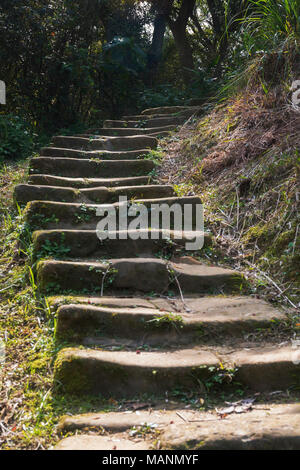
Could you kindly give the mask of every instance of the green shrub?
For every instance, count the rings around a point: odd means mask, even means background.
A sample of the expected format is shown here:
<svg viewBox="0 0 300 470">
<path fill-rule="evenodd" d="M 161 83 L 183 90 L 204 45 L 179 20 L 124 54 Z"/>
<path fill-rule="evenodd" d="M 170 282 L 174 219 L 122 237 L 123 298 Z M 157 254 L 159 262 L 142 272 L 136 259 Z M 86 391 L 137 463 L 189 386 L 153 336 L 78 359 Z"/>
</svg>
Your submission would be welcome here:
<svg viewBox="0 0 300 470">
<path fill-rule="evenodd" d="M 186 97 L 184 92 L 171 85 L 166 84 L 157 86 L 155 89 L 145 89 L 139 94 L 138 101 L 138 108 L 143 109 L 148 108 L 152 108 L 166 106 L 173 106 L 180 105 L 184 104 Z"/>
<path fill-rule="evenodd" d="M 34 148 L 34 135 L 30 127 L 21 117 L 13 115 L 8 115 L 0 114 L 0 162 L 4 159 L 13 159 L 24 158 L 30 155 Z"/>
</svg>

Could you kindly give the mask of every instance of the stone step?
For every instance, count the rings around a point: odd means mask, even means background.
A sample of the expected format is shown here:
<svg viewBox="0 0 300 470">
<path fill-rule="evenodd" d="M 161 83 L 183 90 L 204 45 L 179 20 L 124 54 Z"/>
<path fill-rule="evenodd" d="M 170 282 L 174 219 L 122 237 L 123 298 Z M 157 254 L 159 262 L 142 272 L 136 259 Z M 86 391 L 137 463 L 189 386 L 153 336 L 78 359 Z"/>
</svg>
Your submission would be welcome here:
<svg viewBox="0 0 300 470">
<path fill-rule="evenodd" d="M 241 415 L 240 413 L 230 415 L 224 419 L 217 419 L 213 422 L 195 425 L 194 423 L 190 423 L 185 427 L 183 433 L 179 426 L 170 425 L 160 437 L 162 447 L 173 450 L 191 448 L 191 441 L 193 449 L 221 450 L 299 450 L 300 446 L 299 419 L 299 404 L 288 404 L 274 405 L 266 404 L 258 405 L 252 412 Z"/>
<path fill-rule="evenodd" d="M 179 405 L 178 409 L 173 410 L 152 408 L 135 412 L 131 410 L 105 413 L 92 413 L 83 415 L 65 416 L 59 423 L 59 433 L 66 433 L 78 431 L 86 433 L 67 437 L 56 446 L 56 450 L 138 450 L 140 445 L 144 445 L 146 449 L 156 448 L 157 433 L 159 433 L 160 448 L 167 450 L 286 450 L 299 450 L 300 446 L 299 420 L 300 408 L 299 403 L 281 404 L 267 402 L 255 404 L 245 413 L 230 413 L 223 420 L 216 411 L 205 411 L 194 409 L 187 409 Z M 156 430 L 148 440 L 138 439 L 139 433 L 133 434 L 132 429 L 141 430 L 146 427 Z M 106 431 L 104 436 L 94 435 L 102 430 Z"/>
<path fill-rule="evenodd" d="M 39 157 L 31 159 L 29 172 L 33 173 L 44 174 L 51 174 L 56 176 L 89 178 L 90 177 L 100 177 L 104 178 L 115 177 L 123 177 L 144 176 L 154 170 L 156 166 L 154 162 L 150 160 L 88 160 L 69 158 Z"/>
<path fill-rule="evenodd" d="M 200 110 L 200 107 L 198 106 L 193 107 L 189 106 L 168 106 L 166 107 L 150 108 L 143 111 L 142 111 L 141 115 L 145 116 L 152 115 L 160 114 L 161 115 L 165 115 L 181 113 L 181 115 L 192 115 L 196 113 Z"/>
<path fill-rule="evenodd" d="M 110 351 L 91 349 L 68 348 L 63 350 L 58 354 L 55 364 L 55 381 L 58 386 L 62 387 L 63 393 L 68 393 L 81 395 L 92 394 L 99 394 L 107 398 L 128 398 L 147 393 L 153 395 L 162 395 L 179 387 L 183 391 L 193 391 L 199 390 L 199 383 L 205 388 L 205 383 L 210 381 L 219 372 L 221 383 L 220 388 L 224 387 L 229 378 L 234 381 L 255 391 L 270 391 L 286 389 L 296 384 L 299 380 L 300 364 L 294 362 L 295 352 L 291 346 L 279 347 L 275 345 L 267 345 L 262 347 L 254 347 L 250 349 L 229 349 L 223 348 L 222 352 L 215 350 L 196 347 L 189 349 L 182 349 L 162 351 Z"/>
<path fill-rule="evenodd" d="M 87 130 L 86 135 L 101 136 L 142 136 L 150 134 L 174 131 L 177 126 L 175 125 L 169 125 L 165 126 L 146 128 L 137 128 L 135 127 L 131 128 L 127 127 L 113 128 L 96 128 Z"/>
<path fill-rule="evenodd" d="M 150 449 L 150 445 L 143 439 L 132 439 L 130 440 L 121 436 L 105 436 L 85 435 L 83 434 L 79 436 L 71 436 L 66 438 L 60 442 L 55 446 L 55 451 L 66 450 L 81 450 L 100 451 L 98 450 L 107 451 L 113 450 L 124 451 L 144 451 Z M 108 462 L 109 457 L 107 457 Z"/>
<path fill-rule="evenodd" d="M 112 188 L 102 187 L 83 189 L 76 189 L 65 187 L 38 185 L 21 184 L 16 186 L 14 192 L 14 199 L 20 204 L 25 204 L 30 201 L 39 200 L 46 201 L 86 203 L 113 203 L 119 200 L 120 196 L 127 196 L 128 200 L 135 198 L 151 199 L 156 198 L 172 197 L 175 196 L 172 186 L 162 185 L 131 186 Z"/>
<path fill-rule="evenodd" d="M 97 215 L 97 209 L 101 209 L 101 204 L 93 204 L 44 201 L 32 201 L 27 204 L 25 212 L 25 217 L 27 221 L 32 227 L 33 230 L 40 229 L 55 229 L 59 228 L 68 229 L 86 229 L 96 230 L 97 225 L 106 215 L 103 216 Z M 116 218 L 116 227 L 111 228 L 111 230 L 118 230 L 121 211 L 128 214 L 128 204 L 138 209 L 138 206 L 144 206 L 144 210 L 147 210 L 148 216 L 148 225 L 153 229 L 174 229 L 175 222 L 172 207 L 181 207 L 182 213 L 184 213 L 185 206 L 191 206 L 193 209 L 193 222 L 195 222 L 196 210 L 201 203 L 200 198 L 191 196 L 192 197 L 177 197 L 142 199 L 137 199 L 126 202 L 119 202 L 111 204 L 111 209 L 115 208 Z M 155 221 L 154 214 L 159 212 L 159 208 L 169 207 L 170 209 L 170 227 L 162 226 L 162 219 Z M 136 219 L 136 215 L 128 216 L 128 224 Z M 179 222 L 183 222 L 183 217 L 181 217 Z M 181 230 L 181 227 L 176 227 L 176 230 Z"/>
<path fill-rule="evenodd" d="M 86 188 L 109 187 L 136 186 L 145 185 L 151 182 L 151 177 L 147 176 L 130 177 L 120 178 L 78 178 L 60 177 L 51 175 L 39 174 L 31 175 L 29 177 L 28 183 L 32 185 L 49 186 L 53 186 L 83 189 Z"/>
<path fill-rule="evenodd" d="M 226 292 L 235 293 L 245 283 L 241 274 L 235 271 L 218 267 L 205 265 L 198 262 L 190 264 L 188 258 L 183 257 L 175 262 L 170 262 L 156 258 L 134 258 L 112 259 L 101 262 L 94 261 L 85 262 L 47 260 L 38 262 L 38 285 L 41 292 L 49 293 L 53 287 L 55 290 L 79 292 L 84 290 L 91 293 L 103 291 L 108 292 L 113 291 L 117 292 L 121 290 L 133 292 L 139 291 L 148 293 L 153 292 L 162 294 L 173 288 L 178 293 L 178 282 L 183 293 L 195 293 L 199 294 L 208 293 Z"/>
<path fill-rule="evenodd" d="M 39 257 L 38 254 L 46 251 L 42 248 L 49 245 L 58 247 L 62 245 L 67 248 L 66 258 L 73 258 L 95 259 L 104 258 L 108 259 L 126 257 L 130 258 L 139 257 L 145 257 L 164 256 L 169 257 L 179 251 L 184 249 L 185 245 L 188 240 L 184 235 L 171 231 L 168 232 L 168 239 L 163 238 L 163 230 L 142 231 L 144 238 L 141 238 L 141 231 L 137 231 L 130 230 L 127 235 L 126 232 L 115 232 L 116 239 L 99 240 L 95 230 L 62 230 L 45 230 L 34 232 L 33 237 L 35 257 Z M 204 233 L 205 246 L 211 245 L 211 234 Z M 147 235 L 149 239 L 145 239 Z"/>
<path fill-rule="evenodd" d="M 272 307 L 267 303 L 260 300 L 247 297 L 241 298 L 206 297 L 194 302 L 194 309 L 188 312 L 183 307 L 180 313 L 171 310 L 136 307 L 132 308 L 112 307 L 103 307 L 87 304 L 68 304 L 60 306 L 57 311 L 56 320 L 56 336 L 59 340 L 85 344 L 109 344 L 114 345 L 116 340 L 122 345 L 126 339 L 130 339 L 137 348 L 144 344 L 166 348 L 171 346 L 199 344 L 203 342 L 203 337 L 206 343 L 220 337 L 229 339 L 236 342 L 242 340 L 245 334 L 258 329 L 269 328 L 275 320 L 286 319 L 285 315 Z M 187 302 L 184 306 L 189 310 Z"/>
<path fill-rule="evenodd" d="M 179 112 L 181 113 L 176 112 L 178 113 L 162 114 L 156 114 L 146 115 L 146 116 L 142 114 L 134 115 L 125 115 L 121 117 L 121 122 L 123 121 L 130 122 L 134 122 L 138 121 L 140 125 L 141 120 L 143 125 L 146 121 L 150 120 L 155 119 L 171 119 L 184 116 L 184 112 Z"/>
<path fill-rule="evenodd" d="M 176 126 L 180 125 L 184 123 L 186 119 L 185 117 L 175 117 L 173 116 L 169 117 L 149 118 L 145 119 L 145 116 L 136 116 L 137 120 L 108 120 L 104 121 L 104 128 L 136 128 L 140 129 L 147 128 L 154 128 L 166 126 L 172 126 L 172 125 Z"/>
<path fill-rule="evenodd" d="M 53 147 L 45 147 L 41 149 L 40 156 L 53 157 L 59 157 L 78 158 L 89 159 L 112 160 L 132 160 L 141 158 L 149 156 L 149 150 L 145 149 L 119 152 L 109 151 L 82 151 L 74 149 L 70 149 Z"/>
<path fill-rule="evenodd" d="M 163 131 L 151 133 L 150 132 L 147 136 L 149 137 L 158 139 L 170 136 L 172 132 L 171 130 L 167 131 Z M 85 134 L 78 137 L 81 137 L 93 139 L 95 136 L 95 134 Z M 149 152 L 149 149 L 148 150 Z"/>
<path fill-rule="evenodd" d="M 131 295 L 128 297 L 104 296 L 95 296 L 61 295 L 57 295 L 55 296 L 47 296 L 47 301 L 51 310 L 54 314 L 60 306 L 67 304 L 73 304 L 92 305 L 104 307 L 121 308 L 139 308 L 156 309 L 175 309 L 175 305 L 177 305 L 177 298 L 172 298 L 171 302 L 168 298 L 152 297 L 146 297 L 142 296 L 136 297 Z M 178 311 L 181 311 L 182 302 L 180 299 L 180 307 Z M 192 299 L 188 298 L 188 302 Z"/>
<path fill-rule="evenodd" d="M 147 149 L 157 149 L 157 139 L 152 137 L 142 135 L 144 136 L 115 137 L 104 138 L 95 139 L 84 137 L 57 136 L 52 139 L 53 147 L 82 150 L 97 150 L 120 151 L 127 151 Z"/>
</svg>

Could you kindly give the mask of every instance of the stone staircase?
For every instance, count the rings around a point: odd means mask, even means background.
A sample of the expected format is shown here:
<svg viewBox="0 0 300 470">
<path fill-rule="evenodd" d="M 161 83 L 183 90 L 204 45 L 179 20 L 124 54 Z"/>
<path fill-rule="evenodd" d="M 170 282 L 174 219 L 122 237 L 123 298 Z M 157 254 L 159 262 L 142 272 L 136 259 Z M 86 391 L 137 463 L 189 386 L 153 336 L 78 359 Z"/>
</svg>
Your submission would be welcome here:
<svg viewBox="0 0 300 470">
<path fill-rule="evenodd" d="M 299 381 L 299 366 L 295 359 L 295 352 L 289 344 L 278 345 L 271 342 L 246 342 L 245 336 L 263 329 L 284 318 L 284 314 L 263 301 L 242 294 L 246 282 L 241 273 L 208 264 L 198 260 L 184 251 L 185 239 L 170 229 L 169 239 L 163 239 L 158 228 L 156 238 L 118 239 L 122 232 L 117 230 L 115 239 L 100 241 L 95 230 L 99 219 L 96 212 L 101 205 L 110 203 L 118 207 L 119 195 L 149 207 L 154 203 L 198 204 L 202 201 L 197 197 L 177 197 L 172 187 L 156 184 L 153 176 L 155 167 L 148 154 L 157 147 L 158 139 L 185 122 L 197 109 L 189 107 L 147 109 L 139 116 L 126 116 L 120 121 L 106 121 L 103 129 L 90 129 L 84 136 L 54 136 L 51 146 L 41 150 L 41 156 L 31 159 L 29 182 L 15 188 L 15 199 L 20 204 L 26 204 L 26 220 L 33 230 L 34 257 L 40 260 L 37 266 L 37 284 L 56 316 L 55 336 L 58 342 L 72 345 L 62 349 L 56 359 L 54 381 L 60 392 L 81 397 L 101 396 L 110 400 L 139 400 L 141 411 L 124 406 L 121 411 L 64 417 L 60 424 L 61 434 L 76 433 L 58 443 L 57 449 L 138 450 L 162 446 L 167 449 L 300 449 L 299 421 L 300 409 L 295 403 L 259 405 L 245 413 L 228 413 L 225 420 L 213 413 L 183 406 L 182 402 L 169 398 L 174 390 L 187 394 L 205 395 L 214 381 L 219 383 L 220 397 L 230 381 L 238 383 L 251 397 L 258 393 L 272 393 L 292 387 Z M 155 433 L 132 433 L 132 428 L 151 428 L 155 422 Z M 211 243 L 210 235 L 205 233 L 205 245 Z"/>
</svg>

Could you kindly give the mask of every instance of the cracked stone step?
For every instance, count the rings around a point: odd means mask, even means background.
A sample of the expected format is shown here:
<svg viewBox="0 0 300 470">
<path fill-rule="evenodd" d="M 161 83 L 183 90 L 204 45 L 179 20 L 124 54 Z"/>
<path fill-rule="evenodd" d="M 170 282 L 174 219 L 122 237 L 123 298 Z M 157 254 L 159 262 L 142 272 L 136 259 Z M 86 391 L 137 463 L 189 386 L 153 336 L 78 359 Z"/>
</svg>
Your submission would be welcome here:
<svg viewBox="0 0 300 470">
<path fill-rule="evenodd" d="M 300 406 L 296 403 L 276 405 L 268 403 L 254 404 L 253 409 L 245 413 L 234 413 L 227 415 L 225 419 L 221 419 L 216 413 L 180 408 L 176 410 L 169 410 L 151 409 L 147 410 L 103 413 L 95 413 L 63 417 L 58 425 L 60 433 L 80 431 L 85 433 L 105 430 L 109 435 L 117 450 L 130 450 L 135 443 L 129 432 L 134 428 L 138 430 L 144 426 L 154 426 L 160 433 L 159 438 L 163 449 L 192 450 L 300 450 L 300 435 L 299 428 Z M 90 447 L 99 450 L 107 450 L 107 441 L 98 436 L 86 434 L 91 440 L 82 439 L 82 435 L 70 436 L 62 440 L 55 448 L 74 450 L 79 449 L 86 450 Z M 118 438 L 122 444 L 118 448 Z M 144 441 L 149 447 L 150 441 Z"/>
<path fill-rule="evenodd" d="M 166 107 L 150 108 L 143 111 L 142 111 L 141 115 L 145 116 L 150 115 L 154 115 L 158 114 L 162 115 L 169 114 L 167 115 L 180 113 L 182 115 L 192 115 L 199 111 L 201 108 L 197 106 L 196 107 L 186 106 L 169 106 L 171 107 Z"/>
<path fill-rule="evenodd" d="M 112 128 L 98 128 L 90 129 L 86 131 L 86 135 L 103 136 L 107 137 L 108 136 L 116 137 L 119 136 L 142 136 L 155 133 L 160 134 L 160 133 L 174 131 L 177 126 L 175 125 L 169 125 L 165 126 L 146 128 L 138 128 L 134 127 L 132 128 L 128 127 Z"/>
<path fill-rule="evenodd" d="M 33 230 L 42 229 L 56 229 L 60 228 L 67 229 L 81 228 L 95 230 L 99 222 L 107 216 L 97 216 L 97 209 L 101 209 L 101 204 L 93 204 L 44 201 L 32 201 L 27 204 L 25 212 L 25 217 L 27 222 L 32 225 Z M 180 206 L 183 209 L 187 204 L 194 208 L 201 204 L 200 198 L 191 196 L 189 197 L 178 197 L 142 199 L 136 199 L 131 202 L 136 206 L 143 205 L 147 209 L 149 226 L 153 229 L 161 229 L 161 221 L 158 220 L 159 226 L 155 226 L 151 216 L 153 208 L 170 207 L 170 229 L 174 229 L 174 217 L 171 208 Z M 119 230 L 119 213 L 122 209 L 127 213 L 128 206 L 128 202 L 122 202 L 112 203 L 111 206 L 115 208 L 116 216 L 116 229 Z M 128 223 L 132 222 L 136 216 L 128 216 Z M 195 218 L 195 214 L 193 214 L 193 222 Z"/>
<path fill-rule="evenodd" d="M 94 150 L 123 151 L 127 151 L 147 149 L 157 149 L 158 141 L 154 137 L 148 136 L 139 136 L 117 137 L 113 137 L 98 139 L 94 139 L 83 137 L 57 136 L 52 138 L 52 143 L 54 147 L 83 150 Z"/>
<path fill-rule="evenodd" d="M 133 340 L 137 347 L 141 344 L 145 343 L 150 346 L 158 345 L 163 347 L 193 344 L 202 342 L 202 338 L 212 338 L 216 335 L 232 339 L 241 340 L 245 334 L 260 328 L 267 328 L 271 326 L 272 322 L 287 318 L 284 314 L 273 308 L 265 302 L 251 298 L 230 299 L 215 297 L 209 297 L 200 300 L 197 310 L 185 311 L 183 307 L 180 313 L 168 310 L 148 308 L 100 307 L 96 305 L 84 304 L 70 304 L 62 305 L 57 309 L 56 335 L 58 339 L 85 344 L 101 344 L 101 335 L 111 339 L 125 338 Z M 98 331 L 98 336 L 94 333 Z"/>
<path fill-rule="evenodd" d="M 104 128 L 134 128 L 143 129 L 143 127 L 148 128 L 154 128 L 173 125 L 176 126 L 180 125 L 184 123 L 186 119 L 185 117 L 172 117 L 149 118 L 145 119 L 145 116 L 136 116 L 137 119 L 129 120 L 108 120 L 104 121 Z M 144 124 L 142 128 L 140 127 L 141 123 Z"/>
<path fill-rule="evenodd" d="M 149 149 L 134 150 L 128 151 L 119 152 L 111 151 L 83 151 L 74 149 L 70 149 L 53 147 L 45 147 L 41 149 L 40 156 L 53 157 L 83 158 L 86 159 L 95 159 L 93 158 L 104 160 L 132 160 L 141 158 L 149 156 Z"/>
<path fill-rule="evenodd" d="M 24 204 L 31 201 L 36 200 L 63 202 L 92 203 L 109 203 L 118 201 L 120 196 L 127 196 L 128 199 L 137 198 L 141 198 L 145 199 L 150 198 L 156 198 L 173 197 L 175 194 L 172 186 L 161 185 L 130 186 L 114 188 L 103 187 L 84 189 L 76 189 L 53 186 L 45 186 L 22 184 L 16 186 L 14 192 L 14 199 L 20 204 Z"/>
<path fill-rule="evenodd" d="M 41 157 L 31 159 L 30 165 L 30 173 L 48 174 L 67 177 L 82 177 L 87 178 L 96 176 L 109 178 L 113 175 L 115 177 L 125 177 L 144 176 L 154 170 L 156 166 L 154 162 L 150 160 L 111 160 L 97 160 L 99 161 L 90 160 L 67 158 Z"/>
<path fill-rule="evenodd" d="M 150 184 L 151 180 L 150 176 L 146 176 L 115 178 L 78 178 L 62 177 L 44 174 L 29 175 L 28 183 L 32 185 L 54 186 L 72 188 L 82 189 L 102 187 L 111 187 L 136 186 L 140 186 Z"/>
<path fill-rule="evenodd" d="M 142 257 L 169 256 L 177 251 L 185 248 L 185 245 L 189 240 L 184 234 L 171 231 L 167 231 L 168 238 L 166 239 L 162 230 L 142 231 L 144 237 L 142 240 L 140 231 L 129 230 L 128 232 L 122 231 L 114 232 L 116 239 L 108 238 L 104 240 L 99 239 L 95 230 L 47 230 L 37 231 L 33 233 L 33 237 L 34 251 L 35 255 L 44 251 L 42 247 L 51 245 L 55 247 L 63 246 L 67 249 L 66 254 L 66 258 L 90 258 L 97 259 L 105 257 L 109 259 L 114 258 L 129 257 L 127 258 Z M 211 245 L 211 234 L 204 232 L 205 246 Z M 145 239 L 147 235 L 148 239 Z"/>
<path fill-rule="evenodd" d="M 277 345 L 250 349 L 222 352 L 207 350 L 196 347 L 192 349 L 178 349 L 174 351 L 110 351 L 91 349 L 68 348 L 63 350 L 58 354 L 55 364 L 55 383 L 63 387 L 63 392 L 81 395 L 90 394 L 99 394 L 107 398 L 128 398 L 147 393 L 160 395 L 170 391 L 179 386 L 183 390 L 199 390 L 199 384 L 211 380 L 217 370 L 225 371 L 235 369 L 234 380 L 252 390 L 261 391 L 285 390 L 292 386 L 296 386 L 299 380 L 300 364 L 294 362 L 295 352 L 290 345 L 278 349 Z"/>
<path fill-rule="evenodd" d="M 213 293 L 217 291 L 237 292 L 244 282 L 243 276 L 235 271 L 218 267 L 209 266 L 199 263 L 189 264 L 184 256 L 176 263 L 154 258 L 135 258 L 113 259 L 102 262 L 87 262 L 46 260 L 38 262 L 38 287 L 43 292 L 47 292 L 53 288 L 65 291 L 72 290 L 77 292 L 84 290 L 88 292 L 100 291 L 103 286 L 105 292 L 123 290 L 163 293 L 172 286 L 177 290 L 177 279 L 183 292 L 190 293 Z"/>
</svg>

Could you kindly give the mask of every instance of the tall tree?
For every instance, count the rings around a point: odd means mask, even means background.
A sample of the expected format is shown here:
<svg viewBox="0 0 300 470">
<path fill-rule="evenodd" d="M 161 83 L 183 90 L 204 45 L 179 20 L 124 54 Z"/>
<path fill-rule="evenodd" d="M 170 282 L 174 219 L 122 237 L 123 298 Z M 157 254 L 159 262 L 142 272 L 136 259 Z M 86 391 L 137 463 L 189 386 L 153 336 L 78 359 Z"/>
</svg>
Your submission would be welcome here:
<svg viewBox="0 0 300 470">
<path fill-rule="evenodd" d="M 161 59 L 162 55 L 163 46 L 167 25 L 171 12 L 174 0 L 154 0 L 152 3 L 155 10 L 155 15 L 153 33 L 151 47 L 148 54 L 148 66 L 151 71 L 152 75 L 156 73 L 158 65 Z"/>
</svg>

